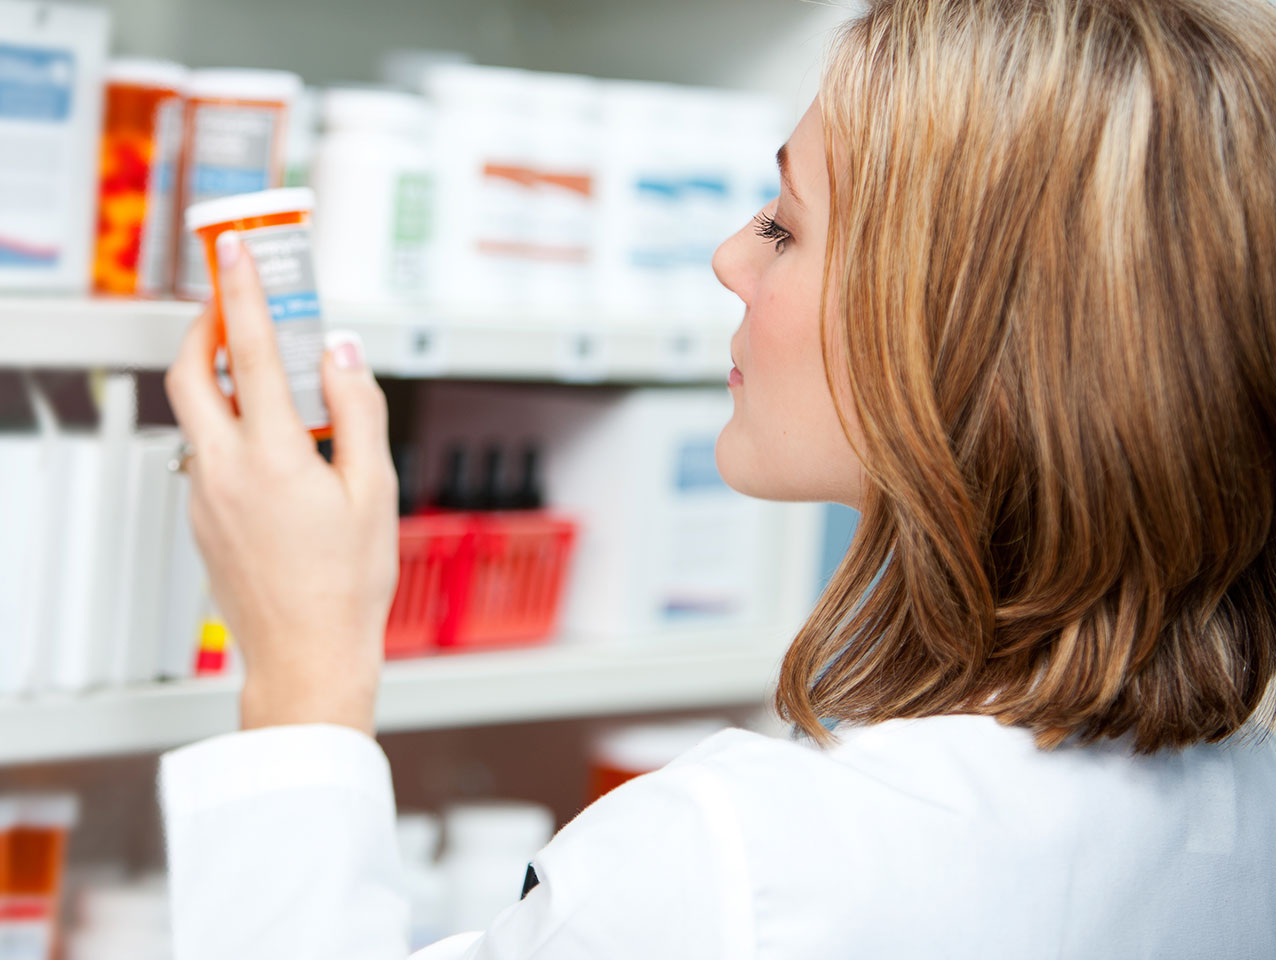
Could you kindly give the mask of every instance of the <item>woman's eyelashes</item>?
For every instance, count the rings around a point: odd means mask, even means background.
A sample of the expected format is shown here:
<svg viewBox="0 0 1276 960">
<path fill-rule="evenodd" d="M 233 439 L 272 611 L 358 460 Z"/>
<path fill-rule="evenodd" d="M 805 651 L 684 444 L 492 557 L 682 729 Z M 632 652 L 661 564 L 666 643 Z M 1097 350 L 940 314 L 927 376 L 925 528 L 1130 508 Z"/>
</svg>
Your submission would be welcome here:
<svg viewBox="0 0 1276 960">
<path fill-rule="evenodd" d="M 759 213 L 754 217 L 755 231 L 756 235 L 761 239 L 773 242 L 777 253 L 782 252 L 787 241 L 791 239 L 791 233 L 786 229 L 776 222 L 774 218 L 764 213 Z"/>
</svg>

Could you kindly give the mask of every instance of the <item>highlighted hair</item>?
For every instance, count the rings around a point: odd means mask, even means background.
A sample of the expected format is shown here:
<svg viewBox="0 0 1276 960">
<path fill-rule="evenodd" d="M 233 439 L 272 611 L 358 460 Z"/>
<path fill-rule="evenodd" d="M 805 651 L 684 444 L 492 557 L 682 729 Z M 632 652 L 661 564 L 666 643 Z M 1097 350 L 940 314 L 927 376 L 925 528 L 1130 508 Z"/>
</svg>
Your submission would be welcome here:
<svg viewBox="0 0 1276 960">
<path fill-rule="evenodd" d="M 1140 753 L 1223 739 L 1253 721 L 1276 669 L 1276 108 L 1276 11 L 1264 0 L 879 0 L 843 30 L 826 70 L 821 97 L 832 200 L 823 325 L 827 371 L 847 430 L 857 422 L 868 487 L 856 541 L 785 659 L 777 700 L 783 714 L 822 742 L 821 718 L 862 722 L 953 713 L 985 714 L 1033 730 L 1042 747 L 1130 735 Z"/>
</svg>

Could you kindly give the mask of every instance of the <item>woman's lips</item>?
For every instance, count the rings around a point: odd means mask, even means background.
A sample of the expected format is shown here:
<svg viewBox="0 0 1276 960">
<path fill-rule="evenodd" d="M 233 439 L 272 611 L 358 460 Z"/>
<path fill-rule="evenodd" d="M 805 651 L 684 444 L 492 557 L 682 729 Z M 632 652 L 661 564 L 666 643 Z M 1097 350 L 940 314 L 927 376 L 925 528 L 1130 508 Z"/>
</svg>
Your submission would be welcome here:
<svg viewBox="0 0 1276 960">
<path fill-rule="evenodd" d="M 737 367 L 733 366 L 728 377 L 728 387 L 740 386 L 743 382 L 743 378 L 741 373 Z"/>
</svg>

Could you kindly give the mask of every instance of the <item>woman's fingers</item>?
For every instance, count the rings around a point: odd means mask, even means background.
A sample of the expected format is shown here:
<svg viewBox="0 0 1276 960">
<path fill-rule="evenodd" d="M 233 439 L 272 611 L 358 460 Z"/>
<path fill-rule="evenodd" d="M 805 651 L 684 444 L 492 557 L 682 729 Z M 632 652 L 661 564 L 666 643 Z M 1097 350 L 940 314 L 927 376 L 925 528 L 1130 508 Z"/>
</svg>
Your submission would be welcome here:
<svg viewBox="0 0 1276 960">
<path fill-rule="evenodd" d="M 395 476 L 388 445 L 386 401 L 383 393 L 366 364 L 361 338 L 352 331 L 332 331 L 327 336 L 327 347 L 323 367 L 324 393 L 332 421 L 333 435 L 333 465 L 357 499 L 386 497 L 395 500 Z"/>
<path fill-rule="evenodd" d="M 296 410 L 279 352 L 273 321 L 252 260 L 237 233 L 229 231 L 219 235 L 216 244 L 219 269 L 221 299 L 227 342 L 239 411 L 247 426 L 256 431 L 269 433 L 282 432 L 296 434 L 305 430 Z"/>
<path fill-rule="evenodd" d="M 189 328 L 180 346 L 176 360 L 168 370 L 165 379 L 166 392 L 179 424 L 193 446 L 215 442 L 233 430 L 234 415 L 229 402 L 217 382 L 214 365 L 217 346 L 216 341 L 215 318 L 211 309 L 205 309 Z"/>
</svg>

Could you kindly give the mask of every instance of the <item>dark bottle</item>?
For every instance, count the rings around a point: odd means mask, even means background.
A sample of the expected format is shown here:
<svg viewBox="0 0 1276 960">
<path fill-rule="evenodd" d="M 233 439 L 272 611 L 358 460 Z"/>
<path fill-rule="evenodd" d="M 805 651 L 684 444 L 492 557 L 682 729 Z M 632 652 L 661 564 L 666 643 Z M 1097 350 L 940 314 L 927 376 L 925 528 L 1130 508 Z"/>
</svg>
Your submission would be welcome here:
<svg viewBox="0 0 1276 960">
<path fill-rule="evenodd" d="M 544 504 L 544 498 L 539 479 L 539 451 L 534 445 L 528 445 L 523 452 L 520 484 L 510 498 L 510 508 L 518 510 L 540 510 Z"/>
<path fill-rule="evenodd" d="M 471 498 L 467 489 L 467 474 L 468 458 L 466 449 L 458 444 L 449 448 L 445 475 L 443 484 L 432 500 L 432 506 L 444 510 L 465 510 L 471 507 Z"/>
<path fill-rule="evenodd" d="M 508 499 L 502 487 L 504 460 L 503 450 L 498 446 L 493 445 L 485 451 L 481 485 L 475 499 L 475 509 L 484 510 L 496 510 L 505 509 L 508 504 Z"/>
<path fill-rule="evenodd" d="M 409 516 L 416 512 L 421 473 L 420 467 L 421 453 L 420 448 L 411 444 L 401 443 L 392 445 L 391 449 L 392 459 L 398 480 L 399 498 L 399 516 Z M 320 448 L 322 452 L 322 442 Z"/>
</svg>

